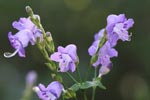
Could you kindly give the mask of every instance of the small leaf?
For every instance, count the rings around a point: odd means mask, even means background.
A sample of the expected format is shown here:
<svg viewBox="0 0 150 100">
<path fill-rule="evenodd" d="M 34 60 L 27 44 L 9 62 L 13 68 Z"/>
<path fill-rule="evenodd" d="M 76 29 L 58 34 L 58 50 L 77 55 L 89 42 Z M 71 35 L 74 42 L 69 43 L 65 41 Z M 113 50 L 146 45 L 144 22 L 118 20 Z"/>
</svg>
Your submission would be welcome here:
<svg viewBox="0 0 150 100">
<path fill-rule="evenodd" d="M 78 84 L 74 84 L 74 85 L 69 88 L 74 91 L 78 91 L 80 88 L 80 83 L 76 83 Z"/>
<path fill-rule="evenodd" d="M 94 78 L 93 81 L 95 82 L 96 86 L 97 86 L 102 89 L 106 89 L 106 87 L 102 84 L 101 79 L 102 78 Z"/>
<path fill-rule="evenodd" d="M 82 89 L 87 89 L 92 87 L 95 86 L 94 82 L 90 81 L 85 81 L 87 82 L 82 83 L 80 87 Z"/>
<path fill-rule="evenodd" d="M 98 86 L 100 88 L 106 90 L 106 87 L 100 82 Z"/>
</svg>

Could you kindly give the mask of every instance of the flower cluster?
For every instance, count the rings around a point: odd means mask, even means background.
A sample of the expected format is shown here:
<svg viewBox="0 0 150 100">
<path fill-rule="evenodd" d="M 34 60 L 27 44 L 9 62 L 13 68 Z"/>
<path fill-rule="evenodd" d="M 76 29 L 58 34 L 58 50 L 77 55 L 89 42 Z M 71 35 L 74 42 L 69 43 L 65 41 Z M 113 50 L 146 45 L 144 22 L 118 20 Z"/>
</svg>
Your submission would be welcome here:
<svg viewBox="0 0 150 100">
<path fill-rule="evenodd" d="M 19 21 L 14 21 L 12 24 L 13 27 L 19 31 L 14 35 L 12 35 L 12 32 L 10 32 L 8 33 L 8 37 L 12 47 L 16 50 L 15 51 L 14 53 L 10 53 L 8 52 L 4 53 L 4 56 L 8 58 L 12 57 L 13 56 L 18 53 L 20 57 L 25 57 L 25 52 L 24 48 L 28 46 L 28 45 L 30 41 L 31 45 L 34 45 L 36 41 L 37 36 L 38 37 L 42 38 L 42 36 L 41 32 L 37 27 L 31 20 L 29 16 L 28 18 L 20 18 Z M 33 15 L 39 19 L 40 21 L 40 17 L 37 15 Z"/>
<path fill-rule="evenodd" d="M 101 76 L 106 74 L 111 70 L 112 66 L 111 58 L 119 56 L 118 55 L 118 51 L 114 48 L 117 44 L 118 40 L 126 41 L 130 41 L 130 34 L 128 33 L 128 29 L 132 27 L 134 23 L 133 19 L 129 18 L 129 19 L 126 18 L 124 14 L 116 15 L 109 15 L 107 18 L 107 23 L 106 27 L 100 30 L 94 37 L 94 41 L 88 50 L 90 56 L 92 56 L 91 59 L 91 63 L 94 68 L 97 68 L 100 64 L 99 74 L 97 78 L 96 71 L 98 70 L 95 70 L 95 75 L 91 82 L 86 80 L 83 81 L 78 69 L 77 71 L 79 79 L 76 80 L 72 75 L 71 76 L 72 73 L 76 71 L 76 68 L 79 62 L 79 60 L 77 54 L 77 48 L 75 44 L 70 44 L 65 47 L 59 46 L 58 45 L 57 52 L 55 52 L 55 48 L 52 37 L 50 32 L 45 32 L 44 28 L 40 22 L 40 18 L 38 15 L 34 15 L 32 9 L 28 6 L 27 5 L 26 10 L 30 17 L 26 18 L 20 18 L 19 21 L 14 21 L 12 24 L 13 27 L 19 31 L 14 35 L 10 32 L 8 33 L 8 37 L 11 44 L 11 46 L 16 50 L 12 53 L 7 52 L 3 55 L 8 58 L 9 58 L 17 54 L 17 52 L 20 57 L 25 57 L 25 47 L 27 47 L 29 43 L 33 45 L 37 44 L 38 49 L 39 49 L 46 60 L 48 62 L 44 63 L 51 69 L 51 73 L 52 79 L 55 81 L 51 82 L 46 88 L 43 84 L 39 84 L 39 85 L 34 87 L 33 89 L 41 100 L 58 100 L 61 95 L 63 91 L 63 98 L 68 99 L 72 98 L 76 98 L 76 92 L 80 89 L 84 89 L 93 88 L 93 95 L 92 100 L 94 100 L 96 87 L 100 87 L 101 89 L 105 89 L 105 87 L 101 82 Z M 23 98 L 25 98 L 25 99 L 22 100 L 27 100 L 26 98 L 29 97 L 28 92 L 30 93 L 31 89 L 34 84 L 36 80 L 37 74 L 33 71 L 29 73 L 28 74 L 26 78 L 27 88 L 27 89 Z M 76 83 L 72 85 L 72 86 L 66 89 L 64 89 L 63 82 L 63 76 L 61 76 L 59 72 L 66 72 L 69 77 Z M 85 90 L 84 93 L 85 100 L 87 100 Z M 28 87 L 30 87 L 30 92 L 28 88 Z M 68 71 L 69 71 L 72 72 L 71 74 Z"/>
<path fill-rule="evenodd" d="M 100 65 L 101 65 L 101 67 L 99 71 L 99 77 L 101 77 L 101 75 L 107 74 L 112 67 L 112 64 L 110 58 L 119 56 L 118 55 L 118 53 L 114 48 L 116 45 L 118 40 L 126 41 L 130 41 L 130 35 L 128 33 L 128 29 L 132 27 L 134 23 L 133 19 L 127 19 L 124 14 L 121 14 L 117 16 L 112 14 L 107 17 L 107 24 L 106 28 L 99 31 L 94 37 L 94 41 L 92 45 L 88 48 L 89 55 L 93 56 L 97 56 L 97 60 L 93 63 L 93 66 L 96 67 Z M 104 40 L 106 41 L 103 41 Z"/>
</svg>

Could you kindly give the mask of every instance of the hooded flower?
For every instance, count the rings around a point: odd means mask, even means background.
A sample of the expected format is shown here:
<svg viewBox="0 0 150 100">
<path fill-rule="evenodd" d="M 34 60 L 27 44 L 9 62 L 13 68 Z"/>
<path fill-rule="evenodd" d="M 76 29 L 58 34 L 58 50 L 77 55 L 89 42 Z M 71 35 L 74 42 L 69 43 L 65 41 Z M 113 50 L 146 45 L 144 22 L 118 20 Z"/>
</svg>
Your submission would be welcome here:
<svg viewBox="0 0 150 100">
<path fill-rule="evenodd" d="M 108 41 L 110 42 L 111 46 L 112 47 L 116 45 L 118 40 L 121 39 L 119 40 L 126 41 L 130 41 L 130 35 L 128 33 L 128 29 L 132 27 L 134 23 L 133 19 L 129 18 L 129 19 L 126 18 L 124 14 L 121 14 L 117 16 L 118 15 L 111 14 L 113 15 L 109 15 L 107 18 L 107 24 L 106 29 L 108 37 Z"/>
<path fill-rule="evenodd" d="M 107 66 L 111 63 L 110 58 L 115 57 L 119 56 L 118 55 L 118 52 L 113 48 L 111 47 L 109 42 L 107 41 L 100 49 L 98 53 L 98 57 L 97 61 L 92 65 L 95 67 L 96 67 L 101 64 L 103 66 Z"/>
<path fill-rule="evenodd" d="M 37 93 L 38 97 L 42 100 L 56 100 L 60 97 L 61 93 L 62 92 L 64 88 L 62 84 L 57 81 L 55 81 L 51 83 L 46 87 L 42 84 L 40 84 L 36 87 L 33 88 L 33 90 Z"/>
<path fill-rule="evenodd" d="M 27 30 L 31 31 L 31 32 L 34 36 L 35 39 L 34 40 L 35 43 L 37 37 L 41 37 L 39 38 L 42 39 L 42 34 L 40 33 L 42 33 L 40 29 L 38 29 L 38 27 L 31 21 L 30 17 L 26 18 L 20 18 L 19 21 L 14 21 L 12 24 L 13 27 L 19 31 L 23 30 Z M 34 17 L 38 19 L 40 22 L 40 17 L 38 15 L 34 15 Z"/>
<path fill-rule="evenodd" d="M 38 38 L 39 36 L 42 41 L 42 34 L 41 34 L 42 32 L 38 29 L 36 25 L 32 23 L 32 20 L 31 22 L 30 18 L 20 18 L 18 22 L 16 21 L 13 22 L 12 26 L 19 31 L 20 32 L 18 32 L 14 35 L 13 36 L 11 32 L 8 33 L 8 37 L 11 44 L 14 49 L 16 49 L 14 53 L 5 52 L 4 55 L 7 58 L 9 58 L 13 56 L 17 53 L 18 53 L 20 57 L 25 57 L 25 50 L 24 48 L 28 46 L 29 42 L 33 45 L 35 44 L 37 36 Z"/>
<path fill-rule="evenodd" d="M 15 49 L 15 52 L 11 54 L 12 53 L 6 53 L 8 52 L 4 53 L 5 58 L 6 57 L 9 58 L 13 56 L 17 53 L 18 53 L 20 57 L 25 57 L 25 52 L 24 48 L 28 46 L 28 45 L 30 41 L 32 45 L 34 42 L 32 41 L 34 36 L 33 35 L 31 32 L 32 31 L 27 30 L 24 30 L 20 31 L 14 35 L 13 36 L 11 32 L 8 33 L 8 37 L 12 47 Z"/>
<path fill-rule="evenodd" d="M 72 72 L 74 72 L 76 68 L 75 62 L 76 63 L 78 59 L 77 60 L 77 55 L 76 51 L 77 49 L 75 45 L 73 44 L 71 44 L 65 47 L 65 48 L 61 46 L 58 47 L 58 52 L 53 53 L 50 57 L 50 59 L 54 61 L 59 62 L 59 71 L 61 72 L 65 72 L 69 70 Z"/>
<path fill-rule="evenodd" d="M 91 56 L 95 55 L 98 49 L 99 44 L 101 40 L 104 35 L 104 33 L 105 29 L 100 30 L 97 34 L 96 33 L 94 37 L 94 41 L 93 44 L 89 47 L 88 51 L 90 56 L 91 54 Z"/>
</svg>

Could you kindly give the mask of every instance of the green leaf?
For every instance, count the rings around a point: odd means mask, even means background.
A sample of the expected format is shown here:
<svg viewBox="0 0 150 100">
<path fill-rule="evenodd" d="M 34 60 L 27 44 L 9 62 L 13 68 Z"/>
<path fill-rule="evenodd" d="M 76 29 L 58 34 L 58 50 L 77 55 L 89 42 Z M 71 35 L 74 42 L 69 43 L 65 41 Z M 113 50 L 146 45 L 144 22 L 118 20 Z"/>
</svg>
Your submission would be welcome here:
<svg viewBox="0 0 150 100">
<path fill-rule="evenodd" d="M 87 82 L 83 82 L 80 87 L 82 89 L 87 89 L 95 86 L 94 82 L 90 81 L 85 81 Z"/>
<path fill-rule="evenodd" d="M 78 91 L 80 88 L 80 83 L 76 83 L 78 84 L 74 84 L 74 85 L 69 88 L 74 91 Z"/>
<path fill-rule="evenodd" d="M 80 88 L 81 89 L 86 89 L 94 87 L 98 87 L 102 89 L 106 89 L 106 88 L 102 83 L 100 78 L 96 78 L 94 79 L 92 80 L 94 81 L 88 81 L 81 83 Z"/>
<path fill-rule="evenodd" d="M 102 89 L 106 89 L 106 87 L 102 84 L 101 79 L 102 78 L 95 78 L 94 77 L 93 82 L 95 82 L 95 85 Z"/>
</svg>

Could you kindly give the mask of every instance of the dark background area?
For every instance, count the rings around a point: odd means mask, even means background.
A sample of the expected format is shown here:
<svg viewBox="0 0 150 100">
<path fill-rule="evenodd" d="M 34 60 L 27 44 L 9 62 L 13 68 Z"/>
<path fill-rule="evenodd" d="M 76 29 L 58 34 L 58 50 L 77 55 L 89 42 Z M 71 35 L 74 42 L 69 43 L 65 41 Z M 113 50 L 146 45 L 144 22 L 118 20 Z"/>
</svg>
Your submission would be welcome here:
<svg viewBox="0 0 150 100">
<path fill-rule="evenodd" d="M 26 58 L 21 58 L 17 56 L 17 55 L 13 57 L 8 59 L 3 57 L 3 53 L 8 51 L 13 53 L 14 49 L 10 45 L 7 37 L 7 33 L 11 30 L 14 34 L 18 31 L 12 28 L 12 22 L 19 19 L 21 17 L 28 17 L 25 11 L 25 6 L 30 5 L 33 9 L 35 13 L 40 15 L 42 23 L 46 31 L 51 31 L 56 46 L 60 45 L 65 46 L 71 43 L 76 44 L 78 48 L 78 55 L 80 59 L 79 69 L 80 69 L 83 77 L 88 66 L 90 58 L 88 54 L 87 50 L 93 41 L 93 35 L 99 31 L 102 28 L 106 26 L 106 19 L 109 14 L 118 14 L 125 13 L 128 18 L 133 18 L 135 22 L 134 27 L 129 31 L 133 33 L 132 40 L 131 42 L 119 42 L 116 48 L 119 53 L 118 57 L 112 59 L 113 63 L 113 68 L 109 74 L 104 77 L 102 81 L 106 86 L 108 90 L 97 89 L 96 94 L 96 100 L 150 100 L 149 96 L 150 94 L 150 55 L 150 0 L 0 0 L 0 100 L 19 100 L 25 87 L 25 76 L 28 71 L 33 70 L 37 71 L 39 77 L 37 83 L 42 83 L 46 85 L 51 81 L 50 76 L 50 72 L 44 64 L 44 59 L 36 47 L 31 45 L 26 48 Z M 72 84 L 71 80 L 66 77 L 66 83 Z M 32 100 L 38 100 L 35 93 Z M 91 96 L 90 89 L 88 93 L 89 99 Z M 80 97 L 83 95 L 79 95 L 79 99 L 79 100 L 83 100 Z"/>
</svg>

